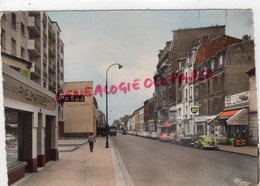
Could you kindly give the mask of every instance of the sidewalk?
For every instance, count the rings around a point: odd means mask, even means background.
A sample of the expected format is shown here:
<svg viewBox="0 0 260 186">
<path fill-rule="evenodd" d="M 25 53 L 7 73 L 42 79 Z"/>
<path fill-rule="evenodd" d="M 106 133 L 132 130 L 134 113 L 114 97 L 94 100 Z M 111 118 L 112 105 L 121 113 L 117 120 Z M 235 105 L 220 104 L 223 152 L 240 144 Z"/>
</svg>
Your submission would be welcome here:
<svg viewBox="0 0 260 186">
<path fill-rule="evenodd" d="M 125 170 L 119 154 L 118 155 L 117 150 L 113 145 L 110 139 L 109 142 L 109 148 L 105 148 L 105 138 L 100 137 L 96 139 L 96 144 L 95 142 L 94 152 L 90 152 L 88 144 L 84 144 L 80 146 L 77 150 L 70 152 L 60 152 L 60 159 L 56 162 L 52 162 L 48 163 L 46 167 L 37 173 L 29 174 L 23 179 L 12 185 L 27 186 L 58 186 L 56 185 L 70 186 L 74 185 L 81 186 L 91 185 L 92 186 L 121 186 L 132 185 L 127 182 L 127 177 L 128 175 L 126 169 Z"/>
<path fill-rule="evenodd" d="M 219 150 L 235 153 L 246 155 L 257 157 L 257 147 L 249 146 L 237 146 L 237 147 L 230 145 L 217 145 L 217 149 Z"/>
</svg>

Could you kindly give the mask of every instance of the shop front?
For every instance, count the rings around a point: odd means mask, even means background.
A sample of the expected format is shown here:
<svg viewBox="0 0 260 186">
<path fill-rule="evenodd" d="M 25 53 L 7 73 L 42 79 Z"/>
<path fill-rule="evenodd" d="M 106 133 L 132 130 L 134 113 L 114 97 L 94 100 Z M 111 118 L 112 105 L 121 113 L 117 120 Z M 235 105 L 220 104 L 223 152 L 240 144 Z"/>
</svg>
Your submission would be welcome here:
<svg viewBox="0 0 260 186">
<path fill-rule="evenodd" d="M 239 109 L 227 110 L 220 113 L 213 119 L 208 122 L 210 134 L 210 136 L 215 137 L 222 137 L 233 138 L 234 140 L 234 145 L 236 146 L 247 145 L 248 139 L 248 113 L 248 109 L 244 108 Z"/>
<path fill-rule="evenodd" d="M 194 117 L 195 125 L 195 134 L 202 135 L 206 135 L 207 133 L 206 117 L 208 116 L 202 115 L 200 116 L 194 116 L 195 118 Z"/>
<path fill-rule="evenodd" d="M 36 172 L 38 167 L 44 167 L 46 162 L 49 160 L 58 160 L 57 141 L 57 136 L 58 132 L 57 128 L 58 124 L 57 117 L 57 109 L 54 97 L 55 95 L 16 71 L 7 66 L 3 65 L 3 80 L 5 117 L 6 143 L 7 163 L 9 184 L 12 184 L 24 176 L 26 172 Z"/>
</svg>

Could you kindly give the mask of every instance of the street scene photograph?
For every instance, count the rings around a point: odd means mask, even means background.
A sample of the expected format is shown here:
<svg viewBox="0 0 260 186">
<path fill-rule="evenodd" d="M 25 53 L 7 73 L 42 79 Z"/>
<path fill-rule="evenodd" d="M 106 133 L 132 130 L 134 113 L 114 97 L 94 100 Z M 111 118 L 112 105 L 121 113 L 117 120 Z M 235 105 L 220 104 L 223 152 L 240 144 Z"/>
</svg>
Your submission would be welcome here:
<svg viewBox="0 0 260 186">
<path fill-rule="evenodd" d="M 96 186 L 219 186 L 255 186 L 259 184 L 258 117 L 257 100 L 254 16 L 252 9 L 194 9 L 192 10 L 152 10 L 60 11 L 12 11 L 0 13 L 1 25 L 1 51 L 3 86 L 3 96 L 5 140 L 5 154 L 8 183 L 0 183 L 0 185 L 25 186 L 48 186 L 52 185 L 75 186 L 87 185 Z"/>
</svg>

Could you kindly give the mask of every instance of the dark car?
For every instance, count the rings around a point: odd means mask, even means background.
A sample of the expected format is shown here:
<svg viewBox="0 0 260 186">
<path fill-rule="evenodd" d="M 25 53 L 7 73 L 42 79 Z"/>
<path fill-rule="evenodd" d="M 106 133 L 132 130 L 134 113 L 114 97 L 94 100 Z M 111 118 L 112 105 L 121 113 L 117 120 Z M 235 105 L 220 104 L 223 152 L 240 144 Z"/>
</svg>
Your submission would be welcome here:
<svg viewBox="0 0 260 186">
<path fill-rule="evenodd" d="M 197 142 L 199 135 L 197 134 L 186 134 L 186 135 L 180 138 L 180 145 L 188 146 L 190 147 L 194 147 L 195 143 L 196 140 Z"/>
<path fill-rule="evenodd" d="M 110 136 L 116 136 L 117 134 L 117 128 L 114 126 L 110 126 L 109 128 L 109 132 Z"/>
<path fill-rule="evenodd" d="M 127 131 L 126 130 L 122 130 L 121 134 L 122 132 L 122 135 L 126 135 L 127 133 Z"/>
</svg>

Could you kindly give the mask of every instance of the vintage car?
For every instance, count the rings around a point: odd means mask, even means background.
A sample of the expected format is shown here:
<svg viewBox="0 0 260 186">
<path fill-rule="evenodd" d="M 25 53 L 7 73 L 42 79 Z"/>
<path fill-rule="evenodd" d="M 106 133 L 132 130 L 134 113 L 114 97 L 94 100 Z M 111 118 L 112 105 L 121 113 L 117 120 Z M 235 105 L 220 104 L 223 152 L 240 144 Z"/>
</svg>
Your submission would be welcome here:
<svg viewBox="0 0 260 186">
<path fill-rule="evenodd" d="M 195 141 L 197 141 L 199 137 L 199 135 L 197 134 L 186 134 L 185 136 L 181 137 L 180 138 L 180 145 L 192 147 L 194 147 L 195 143 Z"/>
<path fill-rule="evenodd" d="M 171 139 L 171 143 L 176 144 L 180 144 L 181 138 L 185 137 L 184 136 L 184 134 L 182 133 L 174 133 L 174 134 Z"/>
<path fill-rule="evenodd" d="M 159 137 L 157 132 L 150 132 L 149 134 L 149 138 L 154 139 L 158 139 L 158 137 Z"/>
<path fill-rule="evenodd" d="M 127 134 L 127 130 L 123 129 L 121 131 L 122 135 L 126 135 Z"/>
<path fill-rule="evenodd" d="M 216 146 L 214 142 L 214 139 L 210 137 L 205 135 L 200 135 L 202 136 L 199 136 L 197 142 L 196 140 L 194 146 L 195 148 L 206 149 L 216 149 Z"/>
<path fill-rule="evenodd" d="M 116 136 L 117 134 L 117 128 L 114 126 L 110 126 L 109 128 L 109 132 L 110 136 Z"/>
<path fill-rule="evenodd" d="M 167 133 L 161 133 L 159 137 L 159 141 L 166 142 L 170 142 L 172 139 L 171 135 Z"/>
</svg>

